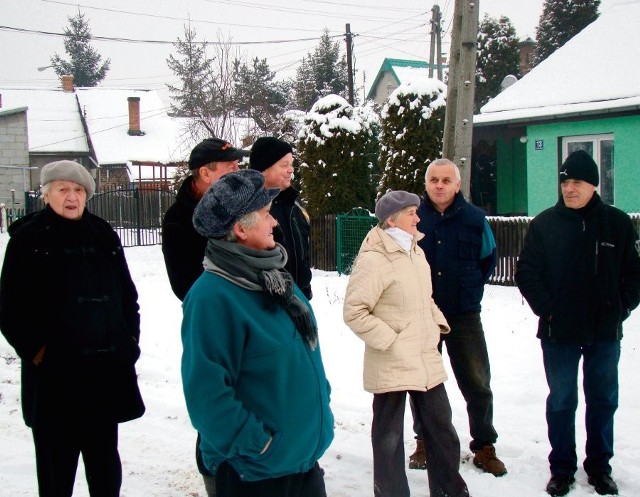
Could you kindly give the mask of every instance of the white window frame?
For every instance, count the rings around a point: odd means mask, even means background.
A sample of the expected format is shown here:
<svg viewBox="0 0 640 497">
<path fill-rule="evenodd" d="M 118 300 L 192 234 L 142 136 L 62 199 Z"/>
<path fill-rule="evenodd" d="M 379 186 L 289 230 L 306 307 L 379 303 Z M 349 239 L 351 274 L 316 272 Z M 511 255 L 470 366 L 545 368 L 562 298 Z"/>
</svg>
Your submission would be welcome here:
<svg viewBox="0 0 640 497">
<path fill-rule="evenodd" d="M 562 137 L 562 158 L 561 163 L 563 163 L 569 155 L 568 151 L 570 143 L 589 142 L 593 143 L 593 158 L 598 167 L 599 175 L 601 179 L 600 183 L 602 184 L 603 172 L 601 166 L 601 142 L 606 141 L 614 141 L 614 159 L 615 157 L 615 142 L 613 133 L 604 133 L 606 134 L 579 135 Z M 613 204 L 614 197 L 610 199 L 606 199 L 607 203 Z M 598 193 L 600 193 L 600 184 L 597 188 Z M 614 194 L 614 188 L 612 188 L 612 197 Z M 615 158 L 613 166 L 615 172 Z"/>
</svg>

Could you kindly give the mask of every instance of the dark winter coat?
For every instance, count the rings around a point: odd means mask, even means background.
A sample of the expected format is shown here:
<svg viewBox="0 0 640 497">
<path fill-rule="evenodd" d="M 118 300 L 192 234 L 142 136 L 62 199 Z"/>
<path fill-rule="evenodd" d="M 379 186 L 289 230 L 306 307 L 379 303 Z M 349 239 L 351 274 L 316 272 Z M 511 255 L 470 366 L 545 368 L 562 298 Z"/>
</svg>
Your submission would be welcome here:
<svg viewBox="0 0 640 497">
<path fill-rule="evenodd" d="M 144 411 L 134 365 L 140 354 L 138 342 L 140 332 L 137 293 L 130 275 L 119 238 L 109 224 L 85 210 L 80 220 L 67 220 L 48 207 L 12 223 L 0 281 L 0 329 L 22 360 L 22 399 L 25 422 L 30 427 L 41 416 L 69 421 L 84 418 L 121 422 L 140 417 Z M 44 345 L 45 349 L 43 359 L 37 367 L 32 360 Z"/>
<path fill-rule="evenodd" d="M 288 261 L 285 268 L 292 276 L 295 282 L 309 300 L 312 296 L 311 287 L 311 268 L 309 248 L 310 226 L 309 217 L 303 206 L 298 202 L 298 193 L 294 188 L 290 187 L 281 192 L 273 201 L 270 211 L 273 217 L 278 221 L 278 225 L 274 230 L 274 239 L 286 249 L 288 257 Z"/>
<path fill-rule="evenodd" d="M 604 204 L 596 193 L 590 202 L 582 209 L 568 209 L 561 198 L 554 207 L 544 211 L 534 218 L 526 235 L 517 265 L 515 277 L 518 287 L 536 315 L 540 316 L 537 334 L 539 338 L 588 344 L 598 340 L 608 341 L 622 339 L 622 322 L 640 302 L 640 257 L 638 253 L 638 236 L 627 214 L 611 206 Z"/>
<path fill-rule="evenodd" d="M 198 201 L 193 190 L 193 177 L 186 178 L 179 189 L 175 202 L 167 211 L 162 222 L 162 249 L 169 280 L 174 294 L 182 301 L 190 288 L 203 271 L 203 265 L 204 255 L 207 239 L 198 233 L 194 228 L 192 219 L 194 211 Z"/>
<path fill-rule="evenodd" d="M 417 212 L 420 219 L 417 229 L 426 236 L 418 242 L 424 252 L 431 268 L 434 300 L 447 318 L 459 316 L 463 314 L 480 312 L 485 284 L 495 268 L 496 262 L 496 249 L 495 240 L 487 221 L 484 211 L 468 203 L 459 191 L 451 204 L 443 213 L 437 212 L 425 193 Z"/>
</svg>

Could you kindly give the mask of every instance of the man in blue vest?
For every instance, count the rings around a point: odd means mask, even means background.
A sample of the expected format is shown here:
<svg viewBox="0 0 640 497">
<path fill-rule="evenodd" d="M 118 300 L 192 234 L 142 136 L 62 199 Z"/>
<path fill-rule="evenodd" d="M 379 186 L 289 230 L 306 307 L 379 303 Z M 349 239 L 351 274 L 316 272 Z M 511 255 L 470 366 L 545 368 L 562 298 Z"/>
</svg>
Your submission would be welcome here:
<svg viewBox="0 0 640 497">
<path fill-rule="evenodd" d="M 419 243 L 430 265 L 434 300 L 445 316 L 452 332 L 441 337 L 440 349 L 445 342 L 454 375 L 467 405 L 471 437 L 470 448 L 474 455 L 473 461 L 475 466 L 495 476 L 503 476 L 507 471 L 504 464 L 496 455 L 494 444 L 498 437 L 493 425 L 493 396 L 490 386 L 490 363 L 480 313 L 484 286 L 496 266 L 496 244 L 484 212 L 466 201 L 460 191 L 461 178 L 459 168 L 448 159 L 437 159 L 428 166 L 425 177 L 426 191 L 418 210 L 419 219 L 418 230 L 426 235 Z M 418 453 L 423 447 L 420 437 L 420 428 L 416 426 Z M 421 467 L 420 461 L 416 464 L 415 453 L 410 460 L 410 467 Z"/>
</svg>

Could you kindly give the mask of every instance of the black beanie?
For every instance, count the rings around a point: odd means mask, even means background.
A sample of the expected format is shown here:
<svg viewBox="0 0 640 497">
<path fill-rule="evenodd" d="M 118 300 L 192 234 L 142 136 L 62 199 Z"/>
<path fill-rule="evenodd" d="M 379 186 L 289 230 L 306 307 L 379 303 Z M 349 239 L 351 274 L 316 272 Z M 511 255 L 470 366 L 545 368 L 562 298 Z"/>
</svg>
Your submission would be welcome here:
<svg viewBox="0 0 640 497">
<path fill-rule="evenodd" d="M 256 140 L 251 149 L 250 160 L 250 168 L 262 172 L 270 167 L 283 157 L 288 154 L 293 152 L 291 145 L 286 142 L 273 137 L 261 137 Z"/>
<path fill-rule="evenodd" d="M 569 155 L 560 168 L 559 175 L 559 181 L 562 182 L 569 179 L 580 180 L 584 181 L 594 186 L 599 186 L 599 177 L 598 168 L 592 157 L 586 152 L 582 150 L 577 150 Z"/>
</svg>

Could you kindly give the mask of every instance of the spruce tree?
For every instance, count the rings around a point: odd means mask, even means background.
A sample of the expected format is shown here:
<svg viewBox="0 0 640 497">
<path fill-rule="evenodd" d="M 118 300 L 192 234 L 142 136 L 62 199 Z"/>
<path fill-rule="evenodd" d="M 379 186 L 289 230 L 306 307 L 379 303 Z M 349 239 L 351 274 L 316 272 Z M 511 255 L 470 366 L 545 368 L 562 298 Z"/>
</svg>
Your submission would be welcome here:
<svg viewBox="0 0 640 497">
<path fill-rule="evenodd" d="M 536 30 L 537 42 L 534 58 L 534 64 L 537 65 L 545 59 L 588 25 L 598 18 L 598 9 L 600 5 L 600 0 L 566 0 L 562 1 L 552 0 L 545 0 L 542 13 Z"/>
<path fill-rule="evenodd" d="M 232 56 L 230 44 L 219 36 L 218 42 L 213 45 L 214 56 L 207 56 L 208 43 L 196 41 L 196 31 L 189 26 L 184 26 L 184 39 L 179 39 L 173 44 L 178 55 L 171 54 L 167 60 L 168 66 L 180 81 L 179 85 L 167 85 L 172 100 L 171 113 L 176 116 L 187 118 L 185 132 L 195 142 L 207 137 L 213 136 L 235 142 L 237 130 L 233 128 L 232 118 L 233 112 L 233 69 L 236 58 Z"/>
<path fill-rule="evenodd" d="M 71 60 L 64 60 L 56 53 L 49 59 L 57 76 L 72 75 L 74 79 L 74 85 L 80 87 L 95 87 L 105 78 L 110 66 L 110 58 L 100 64 L 102 57 L 90 44 L 91 38 L 91 33 L 88 22 L 80 11 L 76 16 L 67 18 L 70 25 L 64 29 L 64 47 Z"/>
<path fill-rule="evenodd" d="M 332 41 L 327 29 L 325 29 L 319 43 L 314 52 L 307 55 L 302 61 L 296 72 L 296 76 L 294 85 L 295 91 L 295 101 L 298 109 L 306 111 L 320 98 L 332 94 L 338 95 L 345 98 L 347 94 L 347 66 L 346 57 L 340 53 L 340 41 Z"/>
<path fill-rule="evenodd" d="M 375 191 L 370 179 L 377 152 L 377 139 L 376 116 L 371 113 L 369 108 L 352 107 L 344 98 L 336 95 L 329 95 L 320 99 L 305 116 L 298 144 L 299 171 L 301 183 L 301 193 L 311 216 L 315 218 L 330 214 L 342 214 L 359 207 L 372 210 Z"/>
<path fill-rule="evenodd" d="M 383 174 L 378 189 L 378 197 L 390 190 L 403 190 L 422 195 L 424 191 L 424 177 L 427 165 L 432 161 L 441 157 L 444 126 L 446 85 L 435 78 L 424 81 L 416 81 L 400 85 L 389 97 L 383 108 L 381 117 L 380 152 L 379 164 Z"/>
<path fill-rule="evenodd" d="M 236 59 L 234 70 L 234 108 L 238 116 L 251 118 L 256 124 L 262 133 L 269 133 L 274 129 L 277 116 L 283 112 L 286 102 L 286 90 L 282 84 L 273 81 L 276 73 L 270 70 L 266 59 L 254 58 L 249 65 Z"/>
<path fill-rule="evenodd" d="M 501 84 L 505 76 L 510 75 L 520 78 L 519 63 L 519 41 L 515 29 L 508 17 L 502 16 L 496 19 L 485 14 L 479 26 L 476 66 L 475 109 L 477 113 L 482 106 L 501 91 Z"/>
</svg>

